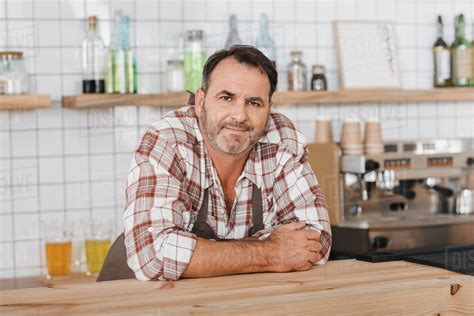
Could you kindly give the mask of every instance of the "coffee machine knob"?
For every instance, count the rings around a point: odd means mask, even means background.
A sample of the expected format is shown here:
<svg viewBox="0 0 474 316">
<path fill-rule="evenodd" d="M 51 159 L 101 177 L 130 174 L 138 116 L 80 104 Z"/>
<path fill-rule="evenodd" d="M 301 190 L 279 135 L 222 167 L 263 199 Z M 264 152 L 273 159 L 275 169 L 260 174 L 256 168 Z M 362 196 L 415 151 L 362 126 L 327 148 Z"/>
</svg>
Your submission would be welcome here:
<svg viewBox="0 0 474 316">
<path fill-rule="evenodd" d="M 474 165 L 474 159 L 473 157 L 469 157 L 468 159 L 467 157 L 466 163 L 469 167 L 470 166 Z"/>
<path fill-rule="evenodd" d="M 375 237 L 372 243 L 372 246 L 374 249 L 379 248 L 386 248 L 388 245 L 390 239 L 388 237 L 382 236 L 377 236 L 379 237 Z"/>
</svg>

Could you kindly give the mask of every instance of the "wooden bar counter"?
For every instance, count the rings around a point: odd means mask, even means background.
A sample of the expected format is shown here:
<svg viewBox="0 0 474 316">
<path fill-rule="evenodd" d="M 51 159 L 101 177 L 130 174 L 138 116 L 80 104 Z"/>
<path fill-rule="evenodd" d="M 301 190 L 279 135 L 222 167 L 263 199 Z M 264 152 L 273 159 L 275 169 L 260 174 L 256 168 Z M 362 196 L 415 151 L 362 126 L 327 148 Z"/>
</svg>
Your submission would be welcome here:
<svg viewBox="0 0 474 316">
<path fill-rule="evenodd" d="M 96 314 L 164 315 L 171 314 L 267 314 L 272 315 L 295 314 L 330 315 L 351 314 L 403 314 L 407 315 L 422 314 L 474 314 L 474 277 L 460 274 L 433 267 L 400 261 L 380 263 L 370 263 L 352 260 L 329 261 L 326 266 L 316 267 L 307 272 L 250 274 L 200 279 L 185 279 L 175 282 L 143 282 L 135 280 L 125 280 L 108 282 L 61 285 L 49 287 L 0 291 L 0 315 L 56 315 L 79 314 L 85 315 Z"/>
</svg>

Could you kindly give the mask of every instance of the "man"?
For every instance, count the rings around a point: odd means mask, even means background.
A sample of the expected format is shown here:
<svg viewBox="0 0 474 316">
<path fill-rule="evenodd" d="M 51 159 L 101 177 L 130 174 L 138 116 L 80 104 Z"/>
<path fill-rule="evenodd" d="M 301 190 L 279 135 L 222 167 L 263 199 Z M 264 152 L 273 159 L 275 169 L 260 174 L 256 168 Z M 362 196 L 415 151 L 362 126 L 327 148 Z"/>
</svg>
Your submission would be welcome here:
<svg viewBox="0 0 474 316">
<path fill-rule="evenodd" d="M 137 148 L 128 178 L 126 209 L 124 213 L 125 241 L 129 266 L 139 280 L 177 280 L 183 277 L 207 277 L 241 273 L 302 271 L 327 261 L 331 243 L 330 226 L 324 200 L 310 165 L 303 135 L 296 131 L 292 123 L 283 115 L 271 112 L 272 103 L 271 99 L 277 83 L 277 73 L 271 61 L 254 47 L 240 45 L 214 53 L 204 65 L 202 85 L 195 93 L 195 105 L 171 112 L 153 124 L 143 136 Z"/>
</svg>

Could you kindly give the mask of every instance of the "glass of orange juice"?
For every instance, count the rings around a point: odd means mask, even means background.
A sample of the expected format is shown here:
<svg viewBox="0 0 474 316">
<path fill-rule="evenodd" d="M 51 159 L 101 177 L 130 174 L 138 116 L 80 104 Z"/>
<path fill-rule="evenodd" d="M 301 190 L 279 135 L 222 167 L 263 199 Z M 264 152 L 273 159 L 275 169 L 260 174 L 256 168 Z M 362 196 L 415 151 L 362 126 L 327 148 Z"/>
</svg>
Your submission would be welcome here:
<svg viewBox="0 0 474 316">
<path fill-rule="evenodd" d="M 90 218 L 87 220 L 83 220 L 82 224 L 84 232 L 87 263 L 87 275 L 95 275 L 99 273 L 110 248 L 111 244 L 112 230 L 112 221 L 104 218 Z"/>
<path fill-rule="evenodd" d="M 72 241 L 72 233 L 71 224 L 70 226 L 66 220 L 55 220 L 55 221 L 42 222 L 43 234 L 45 242 L 45 248 L 47 265 L 48 271 L 47 278 L 50 279 L 54 277 L 65 277 L 69 276 L 71 269 Z"/>
</svg>

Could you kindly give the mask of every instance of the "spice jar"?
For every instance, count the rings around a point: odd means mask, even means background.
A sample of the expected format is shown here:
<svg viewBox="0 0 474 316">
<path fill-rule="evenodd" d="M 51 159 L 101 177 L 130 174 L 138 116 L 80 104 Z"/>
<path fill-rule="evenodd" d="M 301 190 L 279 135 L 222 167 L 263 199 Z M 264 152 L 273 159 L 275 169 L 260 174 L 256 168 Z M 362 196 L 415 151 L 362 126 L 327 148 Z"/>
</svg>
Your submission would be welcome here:
<svg viewBox="0 0 474 316">
<path fill-rule="evenodd" d="M 302 60 L 302 51 L 292 51 L 291 53 L 292 61 L 288 65 L 288 89 L 291 91 L 305 91 L 307 86 L 307 82 L 306 67 Z"/>
<path fill-rule="evenodd" d="M 185 75 L 183 66 L 183 62 L 180 60 L 167 60 L 167 68 L 166 72 L 167 76 L 167 92 L 180 92 L 185 91 Z"/>
<path fill-rule="evenodd" d="M 0 53 L 0 93 L 5 94 L 22 94 L 28 92 L 29 80 L 27 72 L 24 64 L 23 57 L 23 53 L 14 51 L 4 51 Z"/>
<path fill-rule="evenodd" d="M 315 64 L 317 65 L 313 65 L 312 70 L 313 76 L 312 74 L 311 86 L 311 90 L 319 91 L 326 90 L 327 90 L 327 80 L 325 74 L 325 69 L 324 65 L 319 65 Z"/>
</svg>

